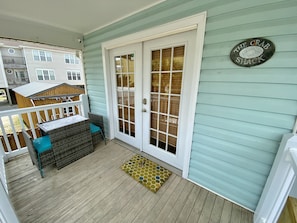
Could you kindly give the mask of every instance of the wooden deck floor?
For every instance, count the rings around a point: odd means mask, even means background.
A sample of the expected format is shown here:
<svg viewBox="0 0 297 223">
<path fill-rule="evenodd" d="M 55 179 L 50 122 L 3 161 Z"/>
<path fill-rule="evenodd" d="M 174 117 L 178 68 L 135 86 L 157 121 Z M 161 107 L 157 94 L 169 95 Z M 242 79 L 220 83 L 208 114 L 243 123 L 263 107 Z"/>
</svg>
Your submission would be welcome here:
<svg viewBox="0 0 297 223">
<path fill-rule="evenodd" d="M 24 223 L 75 222 L 140 222 L 194 222 L 205 223 L 210 222 L 227 223 L 251 223 L 253 217 L 252 213 L 182 178 L 176 174 L 172 174 L 167 181 L 156 194 L 150 191 L 133 179 L 120 169 L 121 164 L 132 157 L 134 152 L 113 141 L 106 145 L 102 144 L 97 147 L 95 152 L 59 170 L 49 167 L 45 169 L 45 178 L 41 179 L 37 168 L 33 166 L 28 155 L 19 156 L 6 164 L 10 197 L 20 221 Z"/>
</svg>

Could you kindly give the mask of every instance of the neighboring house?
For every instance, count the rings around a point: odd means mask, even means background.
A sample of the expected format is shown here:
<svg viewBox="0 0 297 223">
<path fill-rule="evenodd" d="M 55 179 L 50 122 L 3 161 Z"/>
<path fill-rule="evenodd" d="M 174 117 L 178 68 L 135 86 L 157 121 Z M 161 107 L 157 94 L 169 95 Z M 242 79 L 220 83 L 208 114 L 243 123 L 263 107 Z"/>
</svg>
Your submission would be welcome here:
<svg viewBox="0 0 297 223">
<path fill-rule="evenodd" d="M 79 95 L 85 93 L 84 89 L 64 83 L 60 84 L 45 83 L 37 82 L 31 82 L 31 83 L 12 89 L 15 93 L 18 107 L 21 108 L 32 107 L 36 106 L 52 104 L 57 103 L 61 103 L 75 101 L 79 100 Z M 67 116 L 73 114 L 75 108 L 69 107 L 65 107 L 62 111 L 56 110 L 54 114 L 53 111 L 49 111 L 48 115 L 51 120 L 59 118 L 60 115 Z M 34 125 L 39 124 L 37 116 L 33 116 L 32 119 Z M 29 123 L 28 117 L 24 115 L 23 118 L 25 123 Z M 40 114 L 42 120 L 46 120 L 45 114 Z M 76 109 L 75 113 L 77 114 L 78 112 Z M 62 112 L 64 114 L 59 114 Z"/>
<path fill-rule="evenodd" d="M 28 73 L 30 74 L 30 83 L 35 81 L 39 82 L 56 83 L 67 83 L 72 85 L 81 86 L 83 87 L 85 82 L 82 63 L 79 58 L 80 54 L 76 55 L 75 51 L 67 51 L 62 49 L 54 48 L 44 48 L 32 46 L 27 46 L 23 48 L 23 49 L 27 64 Z"/>
<path fill-rule="evenodd" d="M 9 104 L 15 103 L 15 102 L 11 89 L 20 86 L 24 84 L 29 83 L 29 79 L 27 70 L 26 65 L 25 57 L 24 57 L 22 49 L 12 44 L 10 47 L 9 45 L 5 46 L 4 43 L 0 48 L 0 54 L 1 58 L 0 63 L 3 66 L 0 66 L 0 74 L 1 78 L 0 87 L 1 89 L 5 89 L 8 101 L 11 103 Z"/>
<path fill-rule="evenodd" d="M 84 67 L 87 81 L 86 85 L 92 112 L 104 115 L 107 136 L 111 139 L 117 138 L 182 170 L 183 177 L 251 210 L 255 210 L 269 174 L 283 134 L 292 132 L 297 115 L 297 0 L 252 0 L 248 1 L 228 0 L 215 1 L 203 0 L 168 0 L 98 30 L 85 33 L 69 32 L 67 37 L 51 27 L 51 33 L 57 34 L 50 39 L 43 37 L 40 26 L 36 24 L 28 25 L 28 29 L 39 31 L 35 38 L 39 37 L 48 42 L 80 48 L 75 37 L 83 35 L 83 49 Z M 275 46 L 275 52 L 271 59 L 260 65 L 249 67 L 236 66 L 230 59 L 230 53 L 234 46 L 248 39 L 256 39 L 248 44 L 255 46 L 250 54 L 242 53 L 247 59 L 251 59 L 265 51 L 266 42 L 262 43 L 259 37 L 270 40 Z M 17 28 L 26 22 L 10 22 Z M 24 34 L 18 38 L 31 39 Z M 239 49 L 243 49 L 248 46 L 243 44 Z"/>
<path fill-rule="evenodd" d="M 11 94 L 7 94 L 12 98 L 14 104 L 15 100 L 12 90 L 10 89 L 32 82 L 57 83 L 57 84 L 66 83 L 84 88 L 85 81 L 82 63 L 80 59 L 80 51 L 71 50 L 69 49 L 38 44 L 29 43 L 29 42 L 0 39 L 0 45 L 3 67 L 0 72 L 3 80 L 2 85 L 0 81 L 0 88 L 6 89 Z"/>
</svg>

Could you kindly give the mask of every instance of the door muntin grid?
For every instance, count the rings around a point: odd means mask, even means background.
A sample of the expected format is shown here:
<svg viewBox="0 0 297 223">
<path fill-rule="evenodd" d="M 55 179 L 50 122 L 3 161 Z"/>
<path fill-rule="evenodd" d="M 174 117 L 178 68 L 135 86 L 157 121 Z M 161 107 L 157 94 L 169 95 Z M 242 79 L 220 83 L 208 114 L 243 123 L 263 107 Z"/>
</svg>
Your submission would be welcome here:
<svg viewBox="0 0 297 223">
<path fill-rule="evenodd" d="M 155 50 L 151 52 L 151 88 L 150 95 L 151 99 L 150 120 L 150 144 L 173 154 L 176 154 L 176 150 L 178 134 L 178 126 L 180 102 L 184 63 L 184 56 L 185 46 L 177 46 L 164 49 Z"/>
<path fill-rule="evenodd" d="M 118 128 L 120 132 L 129 136 L 135 137 L 135 105 L 134 101 L 135 97 L 134 92 L 135 92 L 134 71 L 134 54 L 127 54 L 114 57 L 115 71 L 116 78 L 117 94 L 117 99 L 118 121 Z"/>
</svg>

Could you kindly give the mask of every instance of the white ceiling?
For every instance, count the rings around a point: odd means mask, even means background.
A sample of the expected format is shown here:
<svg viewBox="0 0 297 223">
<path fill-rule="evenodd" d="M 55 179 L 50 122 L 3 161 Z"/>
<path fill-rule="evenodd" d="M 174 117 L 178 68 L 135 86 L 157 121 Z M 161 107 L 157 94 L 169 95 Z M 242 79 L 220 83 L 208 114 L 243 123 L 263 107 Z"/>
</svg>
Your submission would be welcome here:
<svg viewBox="0 0 297 223">
<path fill-rule="evenodd" d="M 115 22 L 159 3 L 165 0 L 57 0 L 51 1 L 47 0 L 0 0 L 0 18 L 10 18 L 10 19 L 35 22 L 83 34 L 86 34 Z"/>
</svg>

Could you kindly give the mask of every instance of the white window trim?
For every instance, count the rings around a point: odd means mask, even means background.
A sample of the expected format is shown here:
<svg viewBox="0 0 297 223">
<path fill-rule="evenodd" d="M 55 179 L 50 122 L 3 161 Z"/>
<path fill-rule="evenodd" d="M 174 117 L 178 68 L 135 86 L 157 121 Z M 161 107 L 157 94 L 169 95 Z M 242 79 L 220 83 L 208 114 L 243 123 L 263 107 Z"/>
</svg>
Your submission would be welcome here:
<svg viewBox="0 0 297 223">
<path fill-rule="evenodd" d="M 54 69 L 46 69 L 38 68 L 35 70 L 37 81 L 52 81 L 52 79 L 50 77 L 50 71 L 54 71 L 53 72 L 55 79 L 53 80 L 56 80 L 56 76 L 55 71 Z M 45 80 L 44 77 L 43 71 L 46 70 L 47 70 L 49 74 L 49 80 Z M 43 79 L 44 80 L 40 80 L 38 79 L 38 75 L 37 71 L 40 70 L 42 71 Z"/>
<path fill-rule="evenodd" d="M 53 57 L 51 52 L 50 51 L 35 49 L 32 50 L 33 61 L 46 62 L 53 62 Z M 41 58 L 40 51 L 41 53 L 41 51 L 45 53 L 45 61 L 42 61 Z M 40 59 L 36 60 L 35 61 L 35 56 L 34 51 L 37 51 L 38 53 L 38 58 Z M 49 57 L 52 59 L 50 60 L 46 59 Z"/>
<path fill-rule="evenodd" d="M 146 41 L 175 34 L 192 30 L 197 30 L 196 41 L 196 49 L 194 61 L 196 61 L 193 66 L 194 76 L 195 77 L 190 87 L 193 96 L 192 100 L 197 101 L 198 84 L 199 84 L 204 39 L 206 20 L 207 15 L 206 11 L 201 13 L 152 28 L 122 37 L 102 43 L 102 55 L 105 86 L 107 107 L 107 114 L 109 122 L 110 129 L 109 130 L 110 139 L 113 139 L 115 134 L 114 131 L 113 114 L 112 103 L 112 92 L 111 85 L 109 63 L 110 65 L 109 56 L 109 50 L 115 48 L 132 44 Z M 194 120 L 195 116 L 196 104 L 192 103 L 188 109 L 190 114 L 187 121 L 188 125 L 188 130 L 189 134 L 187 136 L 185 148 L 188 149 L 185 151 L 184 160 L 183 171 L 182 175 L 184 178 L 188 178 L 190 158 L 191 151 L 192 145 L 192 134 L 194 126 Z"/>
<path fill-rule="evenodd" d="M 82 79 L 81 72 L 78 70 L 67 70 L 66 73 L 66 79 L 69 81 L 81 81 Z M 68 79 L 68 72 L 71 72 L 71 80 Z M 74 80 L 72 79 L 73 75 L 72 76 L 73 73 L 74 72 L 76 76 L 76 80 Z M 78 75 L 79 73 L 80 79 L 80 80 L 77 79 Z"/>
<path fill-rule="evenodd" d="M 80 64 L 80 60 L 75 56 L 77 55 L 71 54 L 64 54 L 64 63 L 66 64 L 71 64 L 76 65 Z M 73 56 L 74 63 L 71 63 L 70 60 L 71 62 L 71 57 Z M 66 59 L 70 59 L 69 60 L 69 63 L 66 62 Z"/>
</svg>

